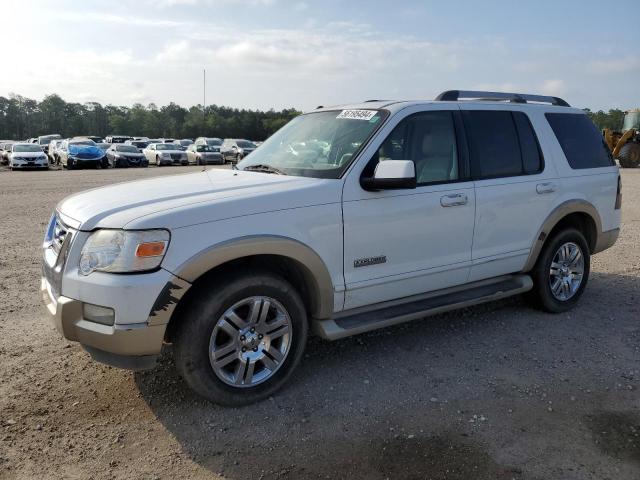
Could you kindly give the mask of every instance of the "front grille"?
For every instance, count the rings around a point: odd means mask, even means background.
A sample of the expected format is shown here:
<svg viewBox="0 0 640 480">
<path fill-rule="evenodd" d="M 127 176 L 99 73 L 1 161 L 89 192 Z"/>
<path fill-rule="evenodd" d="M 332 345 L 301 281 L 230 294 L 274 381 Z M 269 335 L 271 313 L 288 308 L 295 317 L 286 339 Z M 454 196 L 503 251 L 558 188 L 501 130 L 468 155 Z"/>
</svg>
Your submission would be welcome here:
<svg viewBox="0 0 640 480">
<path fill-rule="evenodd" d="M 49 229 L 45 238 L 44 251 L 42 267 L 42 274 L 49 284 L 53 295 L 57 298 L 61 291 L 62 277 L 71 243 L 74 235 L 74 231 L 66 226 L 55 216 L 52 220 Z"/>
<path fill-rule="evenodd" d="M 173 154 L 173 152 L 171 155 L 171 159 L 174 160 L 180 160 L 182 159 L 182 155 L 180 154 Z"/>
<path fill-rule="evenodd" d="M 57 256 L 58 255 L 66 238 L 68 231 L 66 227 L 56 218 L 56 222 L 53 231 L 53 235 L 51 239 L 51 245 Z"/>
<path fill-rule="evenodd" d="M 77 152 L 79 153 L 73 155 L 75 158 L 83 160 L 96 160 L 98 159 L 94 153 L 84 152 Z"/>
</svg>

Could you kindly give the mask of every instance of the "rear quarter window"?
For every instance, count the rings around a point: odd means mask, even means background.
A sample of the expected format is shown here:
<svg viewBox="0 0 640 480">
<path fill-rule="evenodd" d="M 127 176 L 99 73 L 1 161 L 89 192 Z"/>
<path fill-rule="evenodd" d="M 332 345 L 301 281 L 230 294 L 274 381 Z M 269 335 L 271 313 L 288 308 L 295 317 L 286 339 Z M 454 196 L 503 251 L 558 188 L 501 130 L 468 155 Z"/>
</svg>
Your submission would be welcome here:
<svg viewBox="0 0 640 480">
<path fill-rule="evenodd" d="M 580 169 L 604 167 L 608 167 L 615 164 L 609 150 L 604 141 L 602 136 L 594 124 L 586 115 L 578 113 L 546 113 L 545 115 L 562 149 L 569 164 L 572 169 Z"/>
</svg>

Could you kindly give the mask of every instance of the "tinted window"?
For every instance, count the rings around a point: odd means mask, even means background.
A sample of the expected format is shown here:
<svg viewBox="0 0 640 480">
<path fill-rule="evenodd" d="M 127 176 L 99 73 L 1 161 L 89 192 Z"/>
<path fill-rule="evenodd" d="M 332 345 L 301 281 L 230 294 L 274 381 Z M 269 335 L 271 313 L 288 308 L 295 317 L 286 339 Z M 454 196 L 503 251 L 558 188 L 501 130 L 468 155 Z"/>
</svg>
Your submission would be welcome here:
<svg viewBox="0 0 640 480">
<path fill-rule="evenodd" d="M 518 132 L 522 156 L 523 170 L 525 174 L 531 174 L 541 172 L 543 167 L 542 157 L 538 141 L 532 126 L 526 114 L 519 112 L 512 112 L 516 127 Z"/>
<path fill-rule="evenodd" d="M 463 116 L 469 147 L 473 175 L 477 178 L 489 178 L 521 175 L 523 170 L 518 136 L 514 122 L 510 111 L 464 111 Z"/>
<path fill-rule="evenodd" d="M 570 166 L 574 169 L 579 169 L 611 166 L 614 164 L 609 150 L 604 141 L 602 136 L 590 119 L 584 114 L 547 113 L 545 115 L 559 142 Z"/>
<path fill-rule="evenodd" d="M 378 157 L 380 161 L 398 160 L 413 160 L 415 165 L 417 185 L 452 181 L 458 179 L 458 158 L 454 124 L 452 113 L 448 111 L 434 111 L 413 115 L 401 121 L 383 143 L 378 151 Z"/>
</svg>

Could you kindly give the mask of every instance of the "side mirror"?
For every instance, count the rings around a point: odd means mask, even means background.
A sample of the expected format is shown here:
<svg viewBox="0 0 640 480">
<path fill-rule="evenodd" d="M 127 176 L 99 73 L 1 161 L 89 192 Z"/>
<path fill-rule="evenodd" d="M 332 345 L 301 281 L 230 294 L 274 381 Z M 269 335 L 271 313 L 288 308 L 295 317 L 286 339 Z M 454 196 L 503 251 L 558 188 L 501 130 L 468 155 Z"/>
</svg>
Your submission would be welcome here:
<svg viewBox="0 0 640 480">
<path fill-rule="evenodd" d="M 410 160 L 385 160 L 379 162 L 376 167 L 373 177 L 363 177 L 360 181 L 362 188 L 369 191 L 374 191 L 390 189 L 412 189 L 416 188 L 415 163 Z"/>
</svg>

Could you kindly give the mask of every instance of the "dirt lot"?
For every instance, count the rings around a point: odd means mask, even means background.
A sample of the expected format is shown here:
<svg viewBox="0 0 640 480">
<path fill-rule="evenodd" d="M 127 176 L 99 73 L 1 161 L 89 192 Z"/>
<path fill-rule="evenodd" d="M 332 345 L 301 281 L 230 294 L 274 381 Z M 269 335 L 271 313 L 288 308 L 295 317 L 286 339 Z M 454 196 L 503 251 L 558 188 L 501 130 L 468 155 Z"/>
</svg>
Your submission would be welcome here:
<svg viewBox="0 0 640 480">
<path fill-rule="evenodd" d="M 621 237 L 615 247 L 593 258 L 591 280 L 579 307 L 568 314 L 551 315 L 532 310 L 519 298 L 460 311 L 333 343 L 311 340 L 304 361 L 288 388 L 261 404 L 237 409 L 219 408 L 194 396 L 177 375 L 169 354 L 155 370 L 138 374 L 95 364 L 79 345 L 64 341 L 46 321 L 39 295 L 40 244 L 45 225 L 56 202 L 73 192 L 119 181 L 196 169 L 175 167 L 138 170 L 21 172 L 0 171 L 0 464 L 0 479 L 61 478 L 129 479 L 202 478 L 299 478 L 504 480 L 513 479 L 639 479 L 640 470 L 640 170 L 624 171 L 624 223 Z"/>
</svg>

